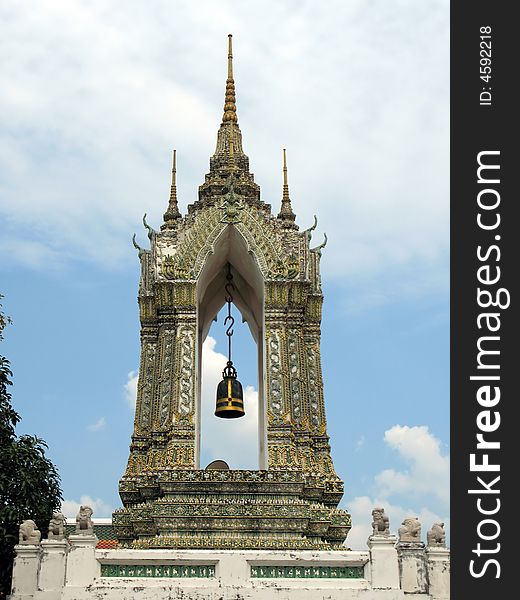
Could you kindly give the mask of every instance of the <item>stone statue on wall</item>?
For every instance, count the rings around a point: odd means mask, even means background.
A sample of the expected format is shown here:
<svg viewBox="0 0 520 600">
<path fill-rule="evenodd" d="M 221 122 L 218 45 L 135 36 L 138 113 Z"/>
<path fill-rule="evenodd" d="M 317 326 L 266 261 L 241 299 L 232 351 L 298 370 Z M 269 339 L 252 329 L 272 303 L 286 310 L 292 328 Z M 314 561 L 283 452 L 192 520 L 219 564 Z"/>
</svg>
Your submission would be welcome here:
<svg viewBox="0 0 520 600">
<path fill-rule="evenodd" d="M 48 534 L 48 539 L 63 540 L 64 538 L 64 526 L 66 522 L 66 518 L 60 511 L 54 512 L 52 518 L 49 523 Z"/>
<path fill-rule="evenodd" d="M 372 511 L 373 523 L 372 521 L 373 536 L 390 536 L 389 523 L 389 519 L 385 512 L 384 508 L 374 508 Z"/>
<path fill-rule="evenodd" d="M 93 523 L 91 518 L 94 511 L 88 506 L 82 504 L 76 517 L 76 533 L 87 535 L 93 535 Z"/>
<path fill-rule="evenodd" d="M 412 517 L 408 518 L 405 518 L 401 526 L 398 531 L 399 537 L 399 542 L 420 542 L 421 532 L 421 525 L 417 517 Z"/>
<path fill-rule="evenodd" d="M 32 520 L 25 520 L 19 527 L 19 544 L 24 545 L 36 545 L 40 543 L 41 537 L 41 532 L 37 528 L 36 523 Z"/>
<path fill-rule="evenodd" d="M 431 529 L 427 533 L 427 545 L 429 546 L 446 547 L 446 535 L 443 522 L 437 522 L 432 525 Z"/>
</svg>

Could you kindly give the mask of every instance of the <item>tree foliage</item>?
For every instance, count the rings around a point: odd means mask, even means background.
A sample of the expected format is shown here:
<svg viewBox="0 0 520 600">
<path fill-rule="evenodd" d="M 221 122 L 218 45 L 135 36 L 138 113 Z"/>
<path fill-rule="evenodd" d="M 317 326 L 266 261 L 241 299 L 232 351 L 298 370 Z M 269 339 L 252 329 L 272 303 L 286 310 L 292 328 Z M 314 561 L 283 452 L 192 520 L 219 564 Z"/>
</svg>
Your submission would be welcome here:
<svg viewBox="0 0 520 600">
<path fill-rule="evenodd" d="M 46 443 L 36 436 L 26 435 L 17 436 L 15 430 L 20 417 L 11 404 L 11 395 L 9 391 L 12 374 L 9 361 L 0 355 L 0 598 L 4 598 L 10 591 L 12 564 L 14 556 L 14 546 L 18 541 L 18 529 L 21 522 L 27 519 L 33 519 L 44 537 L 47 533 L 48 524 L 53 511 L 60 507 L 62 496 L 59 475 L 54 465 L 45 455 Z M 0 307 L 0 340 L 4 326 L 11 321 L 4 316 Z"/>
</svg>

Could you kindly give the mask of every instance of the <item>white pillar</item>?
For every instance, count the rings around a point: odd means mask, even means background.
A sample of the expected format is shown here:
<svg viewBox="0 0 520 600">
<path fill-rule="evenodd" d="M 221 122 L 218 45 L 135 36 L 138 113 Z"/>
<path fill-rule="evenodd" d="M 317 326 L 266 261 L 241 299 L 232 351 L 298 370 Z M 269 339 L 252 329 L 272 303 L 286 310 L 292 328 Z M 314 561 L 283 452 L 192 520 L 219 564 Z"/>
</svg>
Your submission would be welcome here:
<svg viewBox="0 0 520 600">
<path fill-rule="evenodd" d="M 240 589 L 243 586 L 247 586 L 251 576 L 249 562 L 242 556 L 235 556 L 228 552 L 220 554 L 218 562 L 216 566 L 216 576 L 223 587 L 233 588 L 234 586 Z"/>
<path fill-rule="evenodd" d="M 66 539 L 61 540 L 55 539 L 44 539 L 41 543 L 42 553 L 39 576 L 38 577 L 38 589 L 46 594 L 40 594 L 50 600 L 54 598 L 58 599 L 65 584 L 65 575 L 66 557 L 68 546 Z"/>
<path fill-rule="evenodd" d="M 68 539 L 70 544 L 66 565 L 66 586 L 78 587 L 82 587 L 90 585 L 96 577 L 100 577 L 100 565 L 95 556 L 95 549 L 98 539 L 96 535 L 75 534 L 71 534 Z"/>
<path fill-rule="evenodd" d="M 426 549 L 426 555 L 429 586 L 429 590 L 432 600 L 448 600 L 450 597 L 450 549 L 443 547 L 428 546 Z"/>
<path fill-rule="evenodd" d="M 423 542 L 399 542 L 397 545 L 397 550 L 399 557 L 399 565 L 401 588 L 405 593 L 409 593 L 422 594 L 427 592 L 427 577 L 425 555 L 425 546 Z"/>
<path fill-rule="evenodd" d="M 399 572 L 397 551 L 395 550 L 396 537 L 392 535 L 389 536 L 377 535 L 369 537 L 367 542 L 370 553 L 370 575 L 372 588 L 377 589 L 399 589 Z"/>
<path fill-rule="evenodd" d="M 40 556 L 40 545 L 20 544 L 15 546 L 15 556 L 13 568 L 11 600 L 28 600 L 32 598 L 37 589 L 37 579 Z"/>
</svg>

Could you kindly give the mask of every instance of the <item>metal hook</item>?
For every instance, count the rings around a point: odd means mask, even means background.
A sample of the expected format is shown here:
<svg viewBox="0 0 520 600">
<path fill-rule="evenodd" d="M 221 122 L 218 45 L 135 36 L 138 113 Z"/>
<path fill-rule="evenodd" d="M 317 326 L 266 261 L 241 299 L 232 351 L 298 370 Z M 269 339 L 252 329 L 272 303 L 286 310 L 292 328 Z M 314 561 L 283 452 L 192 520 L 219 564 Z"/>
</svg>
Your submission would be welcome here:
<svg viewBox="0 0 520 600">
<path fill-rule="evenodd" d="M 234 285 L 230 282 L 225 285 L 225 290 L 227 294 L 227 296 L 225 296 L 225 300 L 228 304 L 233 302 L 232 290 L 236 290 L 235 289 Z"/>
<path fill-rule="evenodd" d="M 231 336 L 232 336 L 234 332 L 233 328 L 235 320 L 233 316 L 232 315 L 228 315 L 224 320 L 224 324 L 225 326 L 228 321 L 231 321 L 230 325 L 227 327 L 226 331 L 226 335 L 230 337 Z"/>
</svg>

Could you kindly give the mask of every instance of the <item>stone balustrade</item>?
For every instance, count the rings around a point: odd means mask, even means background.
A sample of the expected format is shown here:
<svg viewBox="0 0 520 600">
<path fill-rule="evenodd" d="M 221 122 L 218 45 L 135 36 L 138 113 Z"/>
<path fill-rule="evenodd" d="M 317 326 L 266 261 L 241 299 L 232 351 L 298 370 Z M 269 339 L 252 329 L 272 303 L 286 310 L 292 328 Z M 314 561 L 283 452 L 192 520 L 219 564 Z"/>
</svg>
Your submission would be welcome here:
<svg viewBox="0 0 520 600">
<path fill-rule="evenodd" d="M 368 539 L 368 551 L 336 550 L 300 550 L 288 551 L 266 550 L 219 550 L 99 548 L 95 525 L 72 533 L 30 544 L 26 541 L 16 546 L 11 600 L 82 600 L 102 598 L 109 600 L 131 600 L 138 588 L 141 600 L 158 600 L 162 598 L 181 598 L 185 600 L 209 600 L 214 598 L 250 600 L 268 600 L 276 592 L 277 596 L 289 600 L 312 600 L 323 597 L 333 600 L 449 600 L 449 584 L 450 551 L 445 546 L 443 524 L 435 524 L 429 532 L 427 546 L 419 539 L 420 525 L 416 519 L 407 519 L 399 529 L 399 539 L 390 533 L 388 520 L 383 509 L 376 509 L 374 514 L 373 533 Z"/>
</svg>

